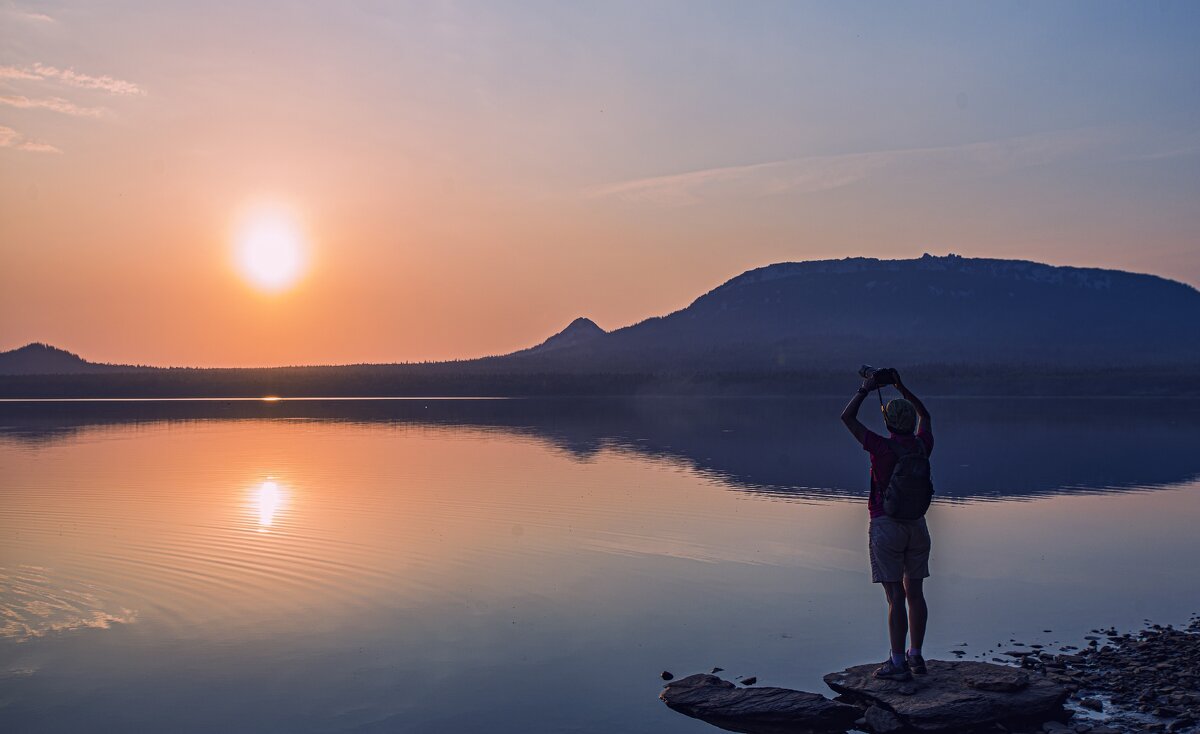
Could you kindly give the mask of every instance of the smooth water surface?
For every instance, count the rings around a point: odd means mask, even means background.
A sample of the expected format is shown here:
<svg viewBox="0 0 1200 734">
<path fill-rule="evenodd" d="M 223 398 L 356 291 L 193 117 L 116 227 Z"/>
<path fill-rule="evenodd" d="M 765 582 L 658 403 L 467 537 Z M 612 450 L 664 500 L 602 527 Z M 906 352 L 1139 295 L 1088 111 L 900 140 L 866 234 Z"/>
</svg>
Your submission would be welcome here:
<svg viewBox="0 0 1200 734">
<path fill-rule="evenodd" d="M 0 732 L 704 732 L 711 727 L 671 712 L 656 700 L 663 668 L 681 675 L 721 666 L 731 675 L 756 675 L 761 683 L 823 691 L 823 673 L 882 658 L 887 648 L 881 591 L 869 583 L 866 554 L 866 457 L 836 420 L 841 402 L 828 400 L 644 401 L 319 401 L 264 403 L 3 404 L 0 419 Z M 1093 626 L 1182 621 L 1197 608 L 1200 435 L 1193 402 L 935 400 L 935 476 L 942 496 L 929 516 L 934 543 L 929 657 L 960 647 L 977 656 L 1010 639 L 1078 644 Z"/>
</svg>

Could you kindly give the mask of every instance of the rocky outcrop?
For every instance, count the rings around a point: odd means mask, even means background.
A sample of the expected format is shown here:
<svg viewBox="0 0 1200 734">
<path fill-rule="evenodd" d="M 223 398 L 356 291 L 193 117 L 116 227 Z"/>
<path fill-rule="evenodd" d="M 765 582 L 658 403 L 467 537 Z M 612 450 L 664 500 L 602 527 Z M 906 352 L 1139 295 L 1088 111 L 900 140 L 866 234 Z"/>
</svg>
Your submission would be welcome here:
<svg viewBox="0 0 1200 734">
<path fill-rule="evenodd" d="M 879 734 L 911 734 L 917 732 L 1013 732 L 1017 734 L 1124 734 L 1131 732 L 1174 734 L 1200 734 L 1200 616 L 1194 614 L 1184 629 L 1154 624 L 1138 633 L 1118 633 L 1115 628 L 1093 630 L 1085 650 L 1065 644 L 1056 655 L 1042 644 L 1014 645 L 1026 649 L 1009 651 L 1014 666 L 967 661 L 928 661 L 928 673 L 900 683 L 873 678 L 874 665 L 859 666 L 825 676 L 825 683 L 840 694 L 833 702 L 817 694 L 776 688 L 738 688 L 712 675 L 693 675 L 667 687 L 660 698 L 679 710 L 730 730 L 744 732 L 828 732 L 851 729 Z M 1068 696 L 1074 696 L 1072 711 L 1062 707 Z"/>
<path fill-rule="evenodd" d="M 1062 705 L 1069 693 L 1066 687 L 1047 678 L 1004 666 L 972 661 L 928 661 L 928 675 L 915 676 L 912 681 L 900 682 L 876 679 L 871 675 L 876 665 L 857 666 L 823 677 L 826 683 L 848 701 L 879 708 L 892 713 L 905 728 L 926 732 L 939 732 L 968 730 L 1000 722 L 1043 721 L 1062 715 Z"/>
<path fill-rule="evenodd" d="M 825 683 L 841 695 L 834 701 L 819 694 L 774 687 L 739 687 L 712 674 L 696 674 L 667 683 L 659 697 L 673 709 L 731 731 L 765 734 L 776 732 L 841 732 L 853 727 L 881 734 L 896 732 L 958 732 L 979 730 L 1001 722 L 1038 730 L 1041 723 L 1066 717 L 1062 705 L 1070 693 L 1067 687 L 1045 676 L 1001 665 L 969 661 L 928 661 L 928 673 L 904 682 L 875 679 L 872 674 L 877 664 L 859 666 L 825 676 Z"/>
<path fill-rule="evenodd" d="M 709 674 L 697 674 L 667 683 L 659 697 L 672 709 L 728 730 L 761 734 L 772 732 L 821 732 L 844 731 L 863 715 L 861 708 L 833 701 L 819 694 L 774 687 L 757 687 L 739 688 L 733 683 Z"/>
</svg>

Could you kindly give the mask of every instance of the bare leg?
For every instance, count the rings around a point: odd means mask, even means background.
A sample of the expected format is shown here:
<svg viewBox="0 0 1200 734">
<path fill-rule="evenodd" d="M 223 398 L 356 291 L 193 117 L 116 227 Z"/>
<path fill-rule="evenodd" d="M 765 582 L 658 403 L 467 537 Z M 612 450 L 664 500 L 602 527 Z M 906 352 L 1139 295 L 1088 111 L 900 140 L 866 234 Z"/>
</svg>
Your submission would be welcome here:
<svg viewBox="0 0 1200 734">
<path fill-rule="evenodd" d="M 888 603 L 888 622 L 891 651 L 903 655 L 906 649 L 905 645 L 908 629 L 908 617 L 905 604 L 905 591 L 903 582 L 882 582 Z"/>
<path fill-rule="evenodd" d="M 911 634 L 912 647 L 918 649 L 922 647 L 925 635 L 928 617 L 928 611 L 926 601 L 923 595 L 923 579 L 904 579 L 904 589 L 908 607 L 908 621 Z"/>
</svg>

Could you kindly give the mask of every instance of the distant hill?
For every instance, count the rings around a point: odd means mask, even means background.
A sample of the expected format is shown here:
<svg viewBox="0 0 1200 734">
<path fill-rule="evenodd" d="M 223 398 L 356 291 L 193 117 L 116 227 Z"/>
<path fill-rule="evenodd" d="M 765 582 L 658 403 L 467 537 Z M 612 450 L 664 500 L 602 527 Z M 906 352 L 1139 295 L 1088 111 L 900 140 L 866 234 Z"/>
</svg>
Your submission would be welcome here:
<svg viewBox="0 0 1200 734">
<path fill-rule="evenodd" d="M 775 264 L 740 274 L 679 311 L 549 350 L 529 350 L 489 360 L 496 368 L 544 371 L 782 370 L 852 368 L 860 362 L 909 364 L 1085 366 L 1178 365 L 1200 360 L 1200 292 L 1187 285 L 1159 277 L 1113 270 L 1051 266 L 1033 262 L 926 255 L 914 260 L 849 259 Z"/>
<path fill-rule="evenodd" d="M 538 355 L 560 350 L 577 348 L 581 347 L 585 348 L 607 333 L 590 319 L 583 317 L 579 317 L 574 320 L 565 328 L 538 345 L 515 353 L 525 355 Z"/>
<path fill-rule="evenodd" d="M 775 264 L 743 273 L 701 296 L 684 309 L 608 332 L 582 317 L 538 345 L 506 355 L 440 363 L 241 369 L 152 368 L 97 364 L 45 344 L 32 344 L 0 355 L 0 397 L 193 396 L 473 395 L 791 393 L 840 392 L 860 363 L 900 367 L 933 389 L 960 394 L 1197 394 L 1196 364 L 1200 364 L 1200 292 L 1190 286 L 1155 276 L 1111 270 L 1052 266 L 1025 261 L 926 256 L 908 260 L 849 259 Z"/>
<path fill-rule="evenodd" d="M 139 368 L 108 365 L 89 362 L 75 354 L 43 343 L 32 343 L 16 349 L 0 353 L 0 375 L 57 374 L 80 374 L 135 370 Z"/>
</svg>

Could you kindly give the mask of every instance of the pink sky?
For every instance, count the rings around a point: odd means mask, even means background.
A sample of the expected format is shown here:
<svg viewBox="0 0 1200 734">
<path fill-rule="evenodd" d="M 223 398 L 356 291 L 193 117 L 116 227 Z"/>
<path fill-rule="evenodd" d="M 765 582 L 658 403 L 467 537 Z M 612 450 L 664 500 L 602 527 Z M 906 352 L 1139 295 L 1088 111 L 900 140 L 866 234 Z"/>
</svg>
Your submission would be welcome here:
<svg viewBox="0 0 1200 734">
<path fill-rule="evenodd" d="M 855 256 L 914 257 L 928 251 L 1137 270 L 1200 284 L 1200 123 L 1195 9 L 1057 5 L 1054 12 L 977 7 L 973 13 L 920 4 L 908 12 L 815 6 L 502 4 L 197 6 L 167 2 L 102 9 L 88 3 L 10 4 L 0 9 L 0 350 L 42 340 L 100 361 L 169 365 L 260 365 L 449 359 L 505 352 L 534 344 L 583 314 L 608 330 L 673 310 L 746 269 L 780 261 Z M 289 210 L 308 258 L 301 278 L 267 293 L 237 266 L 236 247 L 246 219 L 267 204 Z"/>
</svg>

